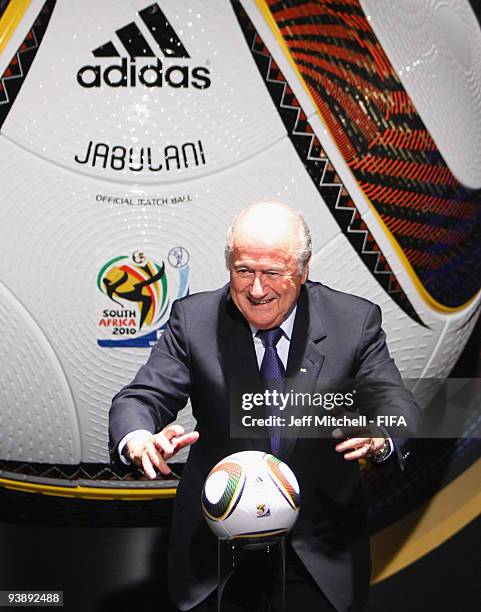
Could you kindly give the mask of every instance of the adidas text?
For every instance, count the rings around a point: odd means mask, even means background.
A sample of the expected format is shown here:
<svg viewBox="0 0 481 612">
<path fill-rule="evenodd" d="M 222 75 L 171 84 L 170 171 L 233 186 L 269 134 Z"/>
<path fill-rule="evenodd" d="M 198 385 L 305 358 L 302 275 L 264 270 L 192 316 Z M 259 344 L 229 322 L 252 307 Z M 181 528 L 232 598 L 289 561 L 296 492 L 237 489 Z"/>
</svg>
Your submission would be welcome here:
<svg viewBox="0 0 481 612">
<path fill-rule="evenodd" d="M 86 65 L 79 69 L 77 76 L 78 83 L 85 88 L 99 88 L 103 84 L 109 87 L 133 87 L 139 84 L 149 87 L 160 87 L 167 86 L 175 88 L 186 88 L 191 86 L 198 89 L 207 89 L 211 86 L 210 72 L 208 68 L 201 66 L 191 67 L 176 65 L 169 65 L 165 70 L 161 60 L 157 58 L 157 63 L 145 65 L 139 69 L 134 61 L 128 62 L 127 58 L 123 58 L 120 64 L 112 64 L 104 67 L 100 65 Z"/>
</svg>

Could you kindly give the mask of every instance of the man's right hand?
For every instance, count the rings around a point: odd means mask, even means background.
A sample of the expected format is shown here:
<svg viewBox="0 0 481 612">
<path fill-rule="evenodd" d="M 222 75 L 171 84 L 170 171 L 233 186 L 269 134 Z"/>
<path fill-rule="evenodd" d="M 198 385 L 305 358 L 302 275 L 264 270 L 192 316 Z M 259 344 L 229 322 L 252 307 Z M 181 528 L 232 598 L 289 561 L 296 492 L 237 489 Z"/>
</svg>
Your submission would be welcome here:
<svg viewBox="0 0 481 612">
<path fill-rule="evenodd" d="M 168 475 L 171 471 L 166 462 L 184 447 L 196 442 L 199 437 L 199 433 L 194 431 L 186 434 L 180 425 L 169 425 L 160 432 L 156 434 L 152 434 L 145 432 L 140 432 L 127 442 L 124 452 L 128 459 L 144 471 L 148 478 L 153 479 L 157 478 L 154 466 L 164 475 Z"/>
</svg>

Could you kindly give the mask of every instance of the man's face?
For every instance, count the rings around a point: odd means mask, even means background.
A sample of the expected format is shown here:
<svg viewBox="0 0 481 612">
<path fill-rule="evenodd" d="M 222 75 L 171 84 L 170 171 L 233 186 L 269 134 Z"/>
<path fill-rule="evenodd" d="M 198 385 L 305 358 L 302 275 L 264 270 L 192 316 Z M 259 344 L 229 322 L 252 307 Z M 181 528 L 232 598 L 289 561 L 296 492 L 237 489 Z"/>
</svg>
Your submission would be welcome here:
<svg viewBox="0 0 481 612">
<path fill-rule="evenodd" d="M 236 242 L 230 260 L 230 273 L 231 295 L 234 302 L 249 323 L 259 329 L 269 329 L 280 325 L 289 315 L 300 293 L 301 285 L 305 283 L 307 276 L 307 265 L 302 274 L 298 273 L 296 260 L 293 248 L 287 244 L 274 246 L 257 246 L 248 242 Z"/>
</svg>

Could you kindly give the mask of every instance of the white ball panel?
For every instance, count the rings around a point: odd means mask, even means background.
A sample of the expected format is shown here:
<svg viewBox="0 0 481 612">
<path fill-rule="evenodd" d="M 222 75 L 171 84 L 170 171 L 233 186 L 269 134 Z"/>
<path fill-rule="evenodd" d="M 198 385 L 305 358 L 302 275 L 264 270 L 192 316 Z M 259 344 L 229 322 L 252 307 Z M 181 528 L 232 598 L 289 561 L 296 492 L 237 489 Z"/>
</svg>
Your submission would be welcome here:
<svg viewBox="0 0 481 612">
<path fill-rule="evenodd" d="M 3 335 L 3 349 L 0 353 L 0 404 L 2 408 L 0 415 L 0 455 L 2 459 L 28 462 L 39 461 L 65 463 L 78 463 L 81 458 L 81 444 L 75 404 L 61 365 L 49 341 L 34 319 L 35 309 L 29 312 L 4 284 L 0 283 L 0 317 L 4 324 Z"/>
<path fill-rule="evenodd" d="M 457 360 L 470 336 L 479 317 L 480 308 L 479 304 L 474 303 L 462 313 L 454 317 L 447 323 L 443 334 L 440 340 L 438 350 L 434 351 L 423 373 L 423 377 L 428 378 L 432 377 L 439 378 L 444 378 L 448 376 Z"/>
<path fill-rule="evenodd" d="M 216 472 L 209 477 L 206 482 L 204 491 L 206 496 L 209 501 L 214 504 L 218 502 L 222 496 L 225 490 L 227 483 L 229 479 L 229 472 L 220 470 Z"/>
</svg>

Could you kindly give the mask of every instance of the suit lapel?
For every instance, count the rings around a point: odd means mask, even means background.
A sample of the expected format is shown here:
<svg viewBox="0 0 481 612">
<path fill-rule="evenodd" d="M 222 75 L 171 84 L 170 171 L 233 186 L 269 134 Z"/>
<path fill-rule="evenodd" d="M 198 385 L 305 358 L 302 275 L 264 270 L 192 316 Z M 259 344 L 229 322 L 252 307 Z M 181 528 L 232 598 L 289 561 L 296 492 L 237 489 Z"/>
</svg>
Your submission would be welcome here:
<svg viewBox="0 0 481 612">
<path fill-rule="evenodd" d="M 242 388 L 243 381 L 246 385 L 245 389 L 251 390 L 253 386 L 258 386 L 260 391 L 262 381 L 259 371 L 254 344 L 250 327 L 227 293 L 225 299 L 221 303 L 219 315 L 218 338 L 219 360 L 226 380 L 229 405 L 226 407 L 229 412 L 228 418 L 230 418 L 231 403 L 231 388 L 236 385 Z M 245 440 L 247 446 L 254 450 L 266 451 L 269 447 L 269 440 L 264 438 L 249 438 Z"/>
<path fill-rule="evenodd" d="M 310 301 L 308 288 L 304 285 L 301 290 L 298 303 L 289 352 L 286 376 L 289 380 L 290 388 L 285 388 L 286 393 L 292 388 L 295 394 L 296 390 L 306 393 L 313 393 L 320 377 L 325 358 L 322 348 L 322 342 L 327 335 L 319 314 Z M 287 459 L 292 453 L 298 438 L 294 437 L 284 438 L 282 444 L 282 455 Z M 295 415 L 295 408 L 289 413 Z"/>
</svg>

